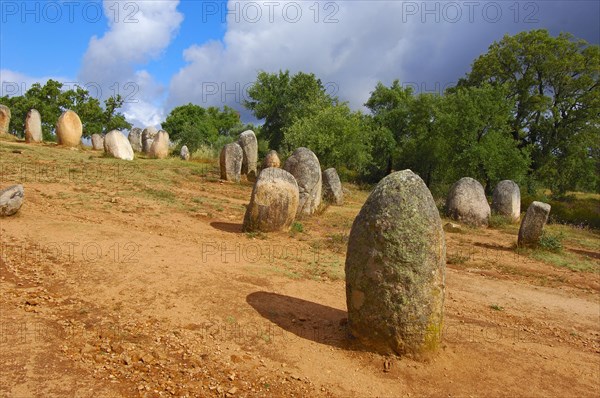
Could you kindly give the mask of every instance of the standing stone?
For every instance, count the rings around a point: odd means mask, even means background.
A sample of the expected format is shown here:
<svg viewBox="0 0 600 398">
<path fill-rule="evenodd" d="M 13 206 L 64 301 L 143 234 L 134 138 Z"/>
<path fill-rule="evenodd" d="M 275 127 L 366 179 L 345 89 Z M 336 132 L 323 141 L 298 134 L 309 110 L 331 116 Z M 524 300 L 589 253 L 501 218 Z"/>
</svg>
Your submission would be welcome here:
<svg viewBox="0 0 600 398">
<path fill-rule="evenodd" d="M 59 118 L 56 127 L 56 132 L 58 144 L 69 147 L 76 147 L 81 144 L 82 130 L 82 123 L 78 115 L 73 111 L 67 109 Z"/>
<path fill-rule="evenodd" d="M 113 130 L 107 134 L 104 139 L 104 149 L 106 153 L 116 158 L 126 160 L 134 160 L 134 153 L 130 143 L 127 138 L 119 130 Z"/>
<path fill-rule="evenodd" d="M 256 179 L 258 155 L 258 143 L 255 135 L 252 130 L 248 130 L 240 134 L 238 142 L 243 151 L 243 157 L 241 174 L 247 176 L 248 181 L 255 181 Z"/>
<path fill-rule="evenodd" d="M 541 202 L 533 201 L 529 207 L 521 223 L 518 236 L 518 246 L 537 246 L 548 218 L 551 208 L 549 204 Z"/>
<path fill-rule="evenodd" d="M 268 168 L 261 171 L 254 185 L 250 202 L 246 210 L 243 225 L 243 232 L 250 232 L 255 231 L 268 232 L 285 230 L 289 229 L 295 217 L 299 201 L 299 192 L 297 183 L 294 177 L 286 171 L 278 168 Z"/>
<path fill-rule="evenodd" d="M 0 104 L 0 134 L 8 134 L 10 121 L 11 117 L 11 112 L 9 107 Z"/>
<path fill-rule="evenodd" d="M 184 145 L 181 149 L 180 154 L 181 159 L 187 161 L 190 159 L 190 154 L 187 146 Z"/>
<path fill-rule="evenodd" d="M 504 180 L 499 182 L 493 193 L 492 206 L 492 210 L 496 213 L 510 218 L 512 222 L 518 221 L 520 216 L 521 199 L 519 186 L 514 182 L 510 180 Z"/>
<path fill-rule="evenodd" d="M 93 134 L 91 137 L 92 146 L 93 150 L 104 150 L 104 138 L 102 135 L 98 134 Z"/>
<path fill-rule="evenodd" d="M 13 215 L 18 212 L 23 203 L 24 197 L 24 189 L 22 185 L 16 185 L 0 190 L 0 216 L 9 216 Z"/>
<path fill-rule="evenodd" d="M 343 194 L 342 185 L 339 177 L 335 168 L 329 168 L 322 173 L 323 189 L 323 200 L 331 204 L 340 206 L 343 205 Z"/>
<path fill-rule="evenodd" d="M 148 126 L 150 127 L 145 128 L 142 133 L 142 149 L 144 153 L 148 154 L 155 138 L 158 133 L 157 129 L 152 126 Z"/>
<path fill-rule="evenodd" d="M 446 205 L 447 215 L 453 219 L 475 227 L 487 227 L 491 211 L 482 185 L 477 181 L 469 177 L 464 177 L 455 183 L 451 188 L 447 198 Z"/>
<path fill-rule="evenodd" d="M 129 133 L 128 137 L 128 141 L 130 142 L 132 149 L 136 152 L 142 152 L 142 129 L 138 128 L 132 128 Z"/>
<path fill-rule="evenodd" d="M 220 172 L 222 180 L 239 182 L 240 180 L 243 157 L 243 149 L 236 143 L 231 143 L 224 146 L 220 154 Z"/>
<path fill-rule="evenodd" d="M 299 189 L 300 198 L 297 216 L 304 215 L 311 215 L 316 211 L 320 204 L 321 200 L 322 182 L 322 178 L 319 160 L 312 151 L 304 147 L 300 147 L 288 158 L 285 164 L 284 169 L 292 174 L 296 179 Z"/>
<path fill-rule="evenodd" d="M 41 121 L 41 117 L 39 113 L 36 109 L 31 109 L 27 114 L 25 121 L 25 140 L 27 143 L 38 142 L 42 142 L 43 140 L 42 128 Z"/>
<path fill-rule="evenodd" d="M 263 160 L 262 167 L 264 169 L 272 167 L 277 168 L 281 167 L 281 163 L 277 153 L 275 150 L 270 150 L 266 156 Z"/>
<path fill-rule="evenodd" d="M 167 132 L 163 130 L 160 130 L 155 137 L 153 142 L 148 153 L 150 157 L 158 159 L 164 159 L 168 157 L 169 153 L 169 136 Z"/>
<path fill-rule="evenodd" d="M 434 351 L 440 343 L 442 329 L 446 255 L 445 238 L 440 217 L 431 193 L 420 177 L 408 169 L 389 175 L 379 182 L 362 207 L 354 222 L 350 233 L 345 266 L 346 280 L 346 295 L 349 327 L 352 334 L 365 344 L 382 353 L 412 354 L 417 355 Z"/>
</svg>

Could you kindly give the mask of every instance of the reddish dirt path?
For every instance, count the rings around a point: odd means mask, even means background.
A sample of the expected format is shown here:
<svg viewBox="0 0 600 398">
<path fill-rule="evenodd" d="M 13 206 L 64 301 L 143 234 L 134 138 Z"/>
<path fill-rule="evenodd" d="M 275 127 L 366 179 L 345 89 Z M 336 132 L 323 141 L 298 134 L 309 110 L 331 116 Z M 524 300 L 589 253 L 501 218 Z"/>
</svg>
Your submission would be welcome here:
<svg viewBox="0 0 600 398">
<path fill-rule="evenodd" d="M 350 199 L 347 208 L 330 208 L 325 215 L 305 222 L 306 233 L 291 238 L 288 234 L 270 234 L 264 239 L 249 237 L 239 231 L 245 195 L 250 196 L 251 185 L 233 186 L 204 181 L 203 197 L 228 201 L 223 211 L 207 215 L 190 214 L 118 192 L 118 196 L 104 185 L 29 183 L 26 187 L 27 203 L 17 216 L 0 220 L 0 241 L 4 250 L 0 264 L 0 300 L 2 333 L 0 337 L 0 397 L 255 396 L 598 396 L 600 392 L 600 275 L 564 270 L 507 253 L 515 237 L 495 229 L 447 235 L 449 253 L 467 246 L 481 248 L 464 265 L 448 267 L 443 349 L 430 361 L 420 362 L 405 358 L 389 358 L 365 351 L 347 336 L 344 280 L 302 274 L 301 270 L 333 255 L 329 249 L 310 249 L 316 238 L 326 239 L 332 231 L 349 231 L 349 224 L 360 207 L 360 201 Z M 176 197 L 197 196 L 197 180 L 177 186 Z M 64 192 L 89 200 L 89 205 L 65 208 Z M 546 287 L 537 283 L 541 276 L 552 282 Z M 384 361 L 391 361 L 391 370 L 384 372 Z M 520 272 L 502 272 L 510 266 Z M 284 258 L 281 251 L 288 246 L 288 256 Z"/>
</svg>

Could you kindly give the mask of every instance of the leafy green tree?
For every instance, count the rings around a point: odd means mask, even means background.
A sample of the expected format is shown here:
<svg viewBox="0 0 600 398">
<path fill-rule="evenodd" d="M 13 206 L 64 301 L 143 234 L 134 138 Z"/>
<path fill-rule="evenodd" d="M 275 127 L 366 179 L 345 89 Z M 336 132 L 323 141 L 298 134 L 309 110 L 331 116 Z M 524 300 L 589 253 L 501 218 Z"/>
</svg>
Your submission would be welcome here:
<svg viewBox="0 0 600 398">
<path fill-rule="evenodd" d="M 508 96 L 515 100 L 509 124 L 511 135 L 521 148 L 531 147 L 532 169 L 535 175 L 542 178 L 555 194 L 562 195 L 568 190 L 577 188 L 592 189 L 597 186 L 599 177 L 595 172 L 598 162 L 598 146 L 600 142 L 600 88 L 599 81 L 600 47 L 575 38 L 565 32 L 554 38 L 545 30 L 535 30 L 506 37 L 491 45 L 487 53 L 481 56 L 473 63 L 471 72 L 459 82 L 459 86 L 480 86 L 486 83 L 504 85 L 509 88 Z"/>
<path fill-rule="evenodd" d="M 189 103 L 189 104 L 176 107 L 170 113 L 161 127 L 169 132 L 170 137 L 173 141 L 178 142 L 179 147 L 186 145 L 192 153 L 203 145 L 211 146 L 216 144 L 220 137 L 228 136 L 230 130 L 240 124 L 239 115 L 236 111 L 226 105 L 222 111 L 215 107 L 204 108 L 195 104 Z"/>
<path fill-rule="evenodd" d="M 530 163 L 528 148 L 519 148 L 518 144 L 511 136 L 509 123 L 514 103 L 508 96 L 505 86 L 494 86 L 484 85 L 479 87 L 460 87 L 452 93 L 445 95 L 436 108 L 433 127 L 434 135 L 438 137 L 438 152 L 444 168 L 446 181 L 454 181 L 461 177 L 469 176 L 484 182 L 485 189 L 489 193 L 501 179 L 511 179 L 522 182 Z"/>
<path fill-rule="evenodd" d="M 264 136 L 269 142 L 271 148 L 279 150 L 284 140 L 284 133 L 287 128 L 291 127 L 295 120 L 310 116 L 325 108 L 338 102 L 328 94 L 320 80 L 316 78 L 314 74 L 299 72 L 292 77 L 287 69 L 285 72 L 274 73 L 260 72 L 255 83 L 248 90 L 249 99 L 244 102 L 245 107 L 253 112 L 254 116 L 258 119 L 264 119 L 263 132 Z"/>
<path fill-rule="evenodd" d="M 365 133 L 365 125 L 360 114 L 352 112 L 346 103 L 325 107 L 311 115 L 296 119 L 294 123 L 284 131 L 285 135 L 283 146 L 286 154 L 298 147 L 308 147 L 317 155 L 323 169 L 331 167 L 339 168 L 343 166 L 359 173 L 363 173 L 371 162 L 371 141 L 369 135 Z"/>
</svg>

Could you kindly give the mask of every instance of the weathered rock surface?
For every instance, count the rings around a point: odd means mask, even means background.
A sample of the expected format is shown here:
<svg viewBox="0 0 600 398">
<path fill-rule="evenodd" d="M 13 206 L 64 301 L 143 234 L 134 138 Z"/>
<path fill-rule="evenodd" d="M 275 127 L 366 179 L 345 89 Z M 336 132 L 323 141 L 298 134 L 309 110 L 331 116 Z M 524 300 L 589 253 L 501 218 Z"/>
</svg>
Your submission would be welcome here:
<svg viewBox="0 0 600 398">
<path fill-rule="evenodd" d="M 142 140 L 142 133 L 143 133 L 142 129 L 138 128 L 132 128 L 129 133 L 128 137 L 128 141 L 129 141 L 132 148 L 135 152 L 141 152 L 143 151 Z"/>
<path fill-rule="evenodd" d="M 298 186 L 294 177 L 286 171 L 278 168 L 268 168 L 261 171 L 254 185 L 250 202 L 247 208 L 244 219 L 243 227 L 243 231 L 248 232 L 256 231 L 269 232 L 285 230 L 289 229 L 295 217 L 299 201 L 299 193 Z"/>
<path fill-rule="evenodd" d="M 243 157 L 243 150 L 236 142 L 225 145 L 223 148 L 220 155 L 220 169 L 221 179 L 228 181 L 240 182 L 241 172 Z"/>
<path fill-rule="evenodd" d="M 338 174 L 335 168 L 330 168 L 322 172 L 323 199 L 328 203 L 339 206 L 343 205 L 344 199 L 342 185 Z"/>
<path fill-rule="evenodd" d="M 10 108 L 6 107 L 8 106 L 2 105 L 0 103 L 0 133 L 4 133 L 4 134 L 8 133 L 11 116 L 11 113 Z"/>
<path fill-rule="evenodd" d="M 142 133 L 142 151 L 147 154 L 149 153 L 150 149 L 155 138 L 158 133 L 158 131 L 155 127 L 151 126 L 145 128 Z"/>
<path fill-rule="evenodd" d="M 31 109 L 27 114 L 25 122 L 25 141 L 28 143 L 43 142 L 43 136 L 41 120 L 41 116 L 39 112 L 35 109 Z"/>
<path fill-rule="evenodd" d="M 518 236 L 518 246 L 530 246 L 534 247 L 538 245 L 543 232 L 543 228 L 547 222 L 550 213 L 551 207 L 549 204 L 541 202 L 535 201 L 534 200 L 528 208 L 526 213 L 521 223 Z"/>
<path fill-rule="evenodd" d="M 164 159 L 168 157 L 169 153 L 169 136 L 167 132 L 163 130 L 160 130 L 155 137 L 150 148 L 148 152 L 148 156 L 158 159 Z"/>
<path fill-rule="evenodd" d="M 82 123 L 78 115 L 73 111 L 67 110 L 59 117 L 56 128 L 57 141 L 59 145 L 70 147 L 76 147 L 80 145 L 83 131 Z"/>
<path fill-rule="evenodd" d="M 440 216 L 430 192 L 421 178 L 408 169 L 389 175 L 379 182 L 364 204 L 354 222 L 350 233 L 345 267 L 346 279 L 346 296 L 349 326 L 352 334 L 365 344 L 382 353 L 412 354 L 417 356 L 436 350 L 441 340 L 443 311 L 446 254 L 445 239 Z"/>
<path fill-rule="evenodd" d="M 494 190 L 491 209 L 497 214 L 508 217 L 513 222 L 518 221 L 520 216 L 521 198 L 519 186 L 514 182 L 510 180 L 504 180 L 499 182 Z"/>
<path fill-rule="evenodd" d="M 312 151 L 304 147 L 300 147 L 288 158 L 283 168 L 294 176 L 298 184 L 300 197 L 297 216 L 304 215 L 310 215 L 314 213 L 321 203 L 322 189 L 322 177 L 319 160 Z"/>
<path fill-rule="evenodd" d="M 181 159 L 187 161 L 190 159 L 190 155 L 188 147 L 184 145 L 181 149 L 180 154 Z"/>
<path fill-rule="evenodd" d="M 0 216 L 10 216 L 16 214 L 22 206 L 24 198 L 24 189 L 22 185 L 14 185 L 0 191 Z"/>
<path fill-rule="evenodd" d="M 91 137 L 92 146 L 93 150 L 104 150 L 104 138 L 102 135 L 98 134 L 93 134 Z"/>
<path fill-rule="evenodd" d="M 482 185 L 477 181 L 469 177 L 464 177 L 455 183 L 449 191 L 446 203 L 446 210 L 449 217 L 460 222 L 476 227 L 487 227 L 491 211 Z"/>
<path fill-rule="evenodd" d="M 262 167 L 264 169 L 272 167 L 277 168 L 281 167 L 281 163 L 278 155 L 276 151 L 274 150 L 270 150 L 267 154 L 263 160 Z"/>
<path fill-rule="evenodd" d="M 124 160 L 134 160 L 134 153 L 130 143 L 128 139 L 119 130 L 113 130 L 104 136 L 104 149 L 106 153 L 116 158 Z"/>
<path fill-rule="evenodd" d="M 243 151 L 243 157 L 241 173 L 242 175 L 246 175 L 249 181 L 256 181 L 258 154 L 258 143 L 255 134 L 252 130 L 248 130 L 240 134 L 238 142 Z"/>
</svg>

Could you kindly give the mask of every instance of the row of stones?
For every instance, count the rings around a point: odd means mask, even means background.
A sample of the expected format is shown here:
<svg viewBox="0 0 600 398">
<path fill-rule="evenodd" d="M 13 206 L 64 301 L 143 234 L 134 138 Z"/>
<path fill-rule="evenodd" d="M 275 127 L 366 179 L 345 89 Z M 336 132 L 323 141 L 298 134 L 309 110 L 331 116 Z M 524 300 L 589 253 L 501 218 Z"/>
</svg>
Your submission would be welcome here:
<svg viewBox="0 0 600 398">
<path fill-rule="evenodd" d="M 448 216 L 453 219 L 475 227 L 488 226 L 492 210 L 496 213 L 506 217 L 516 223 L 520 218 L 521 198 L 519 186 L 515 182 L 508 180 L 501 181 L 496 187 L 493 193 L 491 208 L 488 202 L 483 187 L 479 182 L 469 177 L 464 177 L 455 183 L 450 189 L 446 203 L 446 211 Z M 546 203 L 534 201 L 529 207 L 521 222 L 518 237 L 518 246 L 534 246 L 538 244 L 550 212 L 551 206 Z"/>
<path fill-rule="evenodd" d="M 225 145 L 221 152 L 220 159 L 221 178 L 225 180 L 239 182 L 242 175 L 246 175 L 248 180 L 255 182 L 250 201 L 244 218 L 243 231 L 252 231 L 271 232 L 289 229 L 294 219 L 313 214 L 320 207 L 322 199 L 333 205 L 343 205 L 343 194 L 341 182 L 335 169 L 331 168 L 322 172 L 318 158 L 310 149 L 300 147 L 285 162 L 284 169 L 280 169 L 280 161 L 276 151 L 269 151 L 263 162 L 263 169 L 256 179 L 258 150 L 256 138 L 252 131 L 246 131 L 240 135 L 238 142 Z"/>
</svg>

